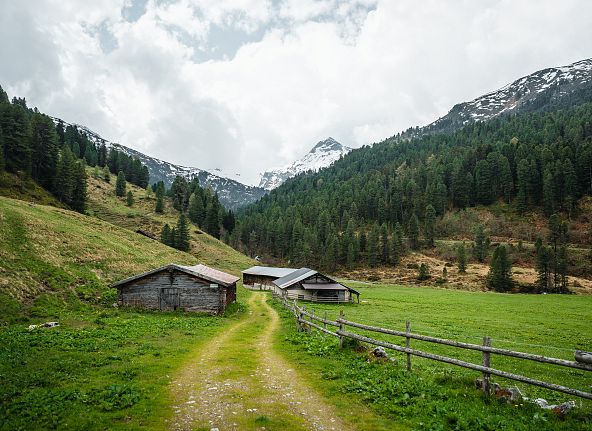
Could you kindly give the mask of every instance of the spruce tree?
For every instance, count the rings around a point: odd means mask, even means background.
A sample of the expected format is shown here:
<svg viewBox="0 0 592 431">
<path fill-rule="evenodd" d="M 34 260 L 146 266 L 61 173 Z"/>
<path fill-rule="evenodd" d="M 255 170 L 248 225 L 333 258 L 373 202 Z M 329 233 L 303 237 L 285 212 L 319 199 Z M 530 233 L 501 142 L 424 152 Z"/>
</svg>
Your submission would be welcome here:
<svg viewBox="0 0 592 431">
<path fill-rule="evenodd" d="M 126 182 L 125 175 L 123 171 L 119 171 L 116 182 L 115 190 L 116 196 L 121 197 L 125 196 L 126 188 Z"/>
<path fill-rule="evenodd" d="M 496 291 L 503 292 L 511 290 L 513 286 L 513 282 L 511 274 L 511 264 L 508 258 L 506 248 L 504 245 L 500 245 L 495 249 L 490 266 L 487 282 L 488 286 Z"/>
<path fill-rule="evenodd" d="M 165 224 L 161 232 L 161 242 L 165 244 L 170 246 L 171 244 L 171 229 L 168 223 L 166 224 Z"/>
<path fill-rule="evenodd" d="M 161 187 L 157 187 L 156 190 L 156 197 L 155 212 L 158 213 L 163 213 L 164 211 L 164 192 Z"/>
<path fill-rule="evenodd" d="M 218 208 L 215 202 L 213 201 L 208 204 L 206 212 L 205 226 L 206 232 L 215 237 L 215 238 L 219 238 L 220 234 L 220 229 Z"/>
<path fill-rule="evenodd" d="M 421 263 L 419 267 L 418 277 L 416 278 L 420 281 L 423 281 L 429 279 L 430 277 L 428 265 L 425 263 Z"/>
<path fill-rule="evenodd" d="M 189 229 L 186 217 L 184 213 L 181 213 L 178 219 L 175 231 L 175 247 L 182 251 L 189 251 Z"/>
<path fill-rule="evenodd" d="M 463 242 L 458 246 L 457 251 L 457 261 L 459 272 L 460 273 L 466 273 L 466 251 L 464 242 Z"/>
<path fill-rule="evenodd" d="M 126 202 L 129 207 L 133 206 L 134 202 L 134 199 L 132 191 L 131 190 L 127 192 Z"/>
<path fill-rule="evenodd" d="M 551 281 L 550 275 L 551 271 L 552 251 L 549 247 L 543 245 L 539 237 L 535 245 L 536 249 L 536 269 L 538 274 L 537 283 L 540 292 L 546 292 L 550 291 L 551 287 L 550 285 Z"/>
<path fill-rule="evenodd" d="M 428 204 L 425 209 L 424 232 L 426 242 L 429 247 L 434 247 L 435 232 L 436 216 L 436 212 L 434 208 L 431 204 Z"/>
<path fill-rule="evenodd" d="M 4 150 L 4 162 L 6 170 L 13 173 L 22 172 L 30 175 L 32 166 L 31 161 L 30 130 L 25 109 L 20 105 L 0 104 L 0 128 L 2 129 Z"/>
<path fill-rule="evenodd" d="M 58 162 L 56 171 L 56 175 L 53 188 L 53 193 L 60 201 L 69 205 L 71 204 L 74 197 L 74 190 L 76 186 L 76 160 L 69 147 L 65 146 L 61 152 Z"/>
<path fill-rule="evenodd" d="M 487 256 L 487 250 L 489 242 L 485 234 L 483 226 L 479 224 L 475 230 L 475 234 L 473 251 L 473 255 L 476 260 L 483 263 Z"/>
<path fill-rule="evenodd" d="M 408 232 L 410 244 L 411 248 L 415 250 L 419 248 L 419 221 L 414 212 L 410 218 L 408 228 Z"/>
<path fill-rule="evenodd" d="M 380 249 L 379 245 L 380 229 L 377 223 L 375 223 L 372 228 L 368 236 L 367 244 L 368 256 L 368 262 L 370 267 L 376 267 L 380 261 Z"/>
<path fill-rule="evenodd" d="M 108 183 L 110 183 L 111 174 L 110 173 L 108 166 L 105 165 L 103 169 L 103 179 Z"/>
<path fill-rule="evenodd" d="M 31 176 L 45 189 L 50 190 L 55 181 L 57 167 L 58 153 L 58 140 L 53 121 L 48 117 L 44 115 L 35 113 L 32 117 L 31 124 L 32 139 L 31 137 L 32 163 L 32 167 Z"/>
<path fill-rule="evenodd" d="M 189 199 L 188 216 L 191 221 L 198 226 L 202 227 L 200 223 L 205 219 L 205 211 L 202 199 L 195 192 L 191 194 Z"/>
<path fill-rule="evenodd" d="M 87 195 L 86 170 L 85 165 L 83 161 L 79 161 L 75 163 L 73 175 L 74 179 L 74 185 L 72 195 L 72 200 L 71 204 L 72 209 L 81 213 L 84 213 L 86 209 Z"/>
<path fill-rule="evenodd" d="M 0 128 L 0 173 L 4 171 L 5 167 L 4 156 L 4 145 L 2 131 L 1 126 Z"/>
</svg>

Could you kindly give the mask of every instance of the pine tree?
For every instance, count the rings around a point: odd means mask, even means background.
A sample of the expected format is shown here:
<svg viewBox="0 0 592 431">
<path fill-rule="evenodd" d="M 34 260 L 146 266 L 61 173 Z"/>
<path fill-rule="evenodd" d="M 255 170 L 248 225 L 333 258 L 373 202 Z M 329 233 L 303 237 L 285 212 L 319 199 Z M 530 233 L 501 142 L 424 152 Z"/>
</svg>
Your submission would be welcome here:
<svg viewBox="0 0 592 431">
<path fill-rule="evenodd" d="M 421 263 L 419 267 L 419 271 L 418 275 L 417 280 L 422 281 L 429 279 L 430 277 L 428 265 L 425 263 Z"/>
<path fill-rule="evenodd" d="M 475 235 L 474 242 L 473 255 L 476 260 L 480 262 L 484 262 L 485 258 L 487 257 L 488 251 L 487 252 L 488 244 L 488 240 L 485 234 L 483 226 L 479 224 L 475 230 Z"/>
<path fill-rule="evenodd" d="M 389 261 L 389 253 L 390 255 L 389 244 L 388 229 L 386 223 L 383 223 L 380 228 L 380 260 L 382 264 L 387 264 Z"/>
<path fill-rule="evenodd" d="M 205 219 L 205 210 L 202 199 L 196 193 L 192 193 L 189 200 L 188 213 L 189 219 L 195 224 L 201 227 L 204 219 Z"/>
<path fill-rule="evenodd" d="M 115 190 L 116 196 L 121 197 L 125 196 L 126 188 L 126 182 L 125 175 L 123 171 L 119 171 L 116 182 L 116 185 Z"/>
<path fill-rule="evenodd" d="M 72 195 L 72 201 L 70 204 L 73 210 L 84 213 L 86 209 L 87 195 L 86 170 L 85 165 L 83 161 L 79 161 L 75 162 L 75 166 L 73 174 L 74 180 L 74 185 Z"/>
<path fill-rule="evenodd" d="M 3 104 L 0 104 L 0 128 L 2 129 L 4 149 L 4 159 L 5 169 L 10 172 L 22 172 L 29 175 L 32 167 L 31 162 L 30 131 L 26 111 L 21 105 Z"/>
<path fill-rule="evenodd" d="M 429 247 L 433 247 L 434 245 L 435 232 L 436 216 L 436 212 L 434 208 L 431 204 L 428 204 L 425 209 L 424 232 L 426 242 Z"/>
<path fill-rule="evenodd" d="M 212 200 L 208 205 L 206 211 L 205 228 L 206 232 L 215 237 L 215 238 L 219 238 L 220 234 L 219 213 L 217 203 Z"/>
<path fill-rule="evenodd" d="M 536 244 L 535 242 L 536 254 L 536 269 L 538 274 L 537 283 L 540 292 L 548 292 L 551 288 L 550 284 L 551 282 L 551 276 L 550 278 L 551 271 L 552 251 L 550 248 L 543 245 L 539 237 Z"/>
<path fill-rule="evenodd" d="M 157 186 L 156 191 L 156 197 L 155 212 L 158 213 L 163 213 L 164 211 L 164 193 L 163 188 Z"/>
<path fill-rule="evenodd" d="M 51 190 L 55 180 L 58 156 L 58 140 L 53 121 L 47 116 L 40 114 L 34 114 L 31 121 L 32 136 L 31 140 L 32 158 L 32 168 L 31 175 L 40 185 L 46 189 Z"/>
<path fill-rule="evenodd" d="M 4 171 L 5 170 L 4 153 L 4 142 L 1 126 L 0 129 L 0 173 Z"/>
<path fill-rule="evenodd" d="M 186 217 L 184 213 L 181 213 L 178 219 L 175 231 L 175 247 L 182 251 L 189 251 L 189 229 Z"/>
<path fill-rule="evenodd" d="M 459 271 L 459 273 L 466 273 L 466 251 L 464 242 L 463 242 L 458 246 L 457 251 L 457 260 Z"/>
<path fill-rule="evenodd" d="M 506 247 L 501 245 L 495 249 L 490 266 L 487 283 L 489 287 L 497 291 L 503 292 L 511 290 L 513 286 L 513 282 L 511 274 L 511 264 L 508 258 Z"/>
<path fill-rule="evenodd" d="M 74 190 L 76 186 L 76 160 L 70 149 L 66 145 L 61 152 L 56 171 L 56 175 L 53 188 L 54 195 L 62 202 L 70 206 L 74 197 Z"/>
<path fill-rule="evenodd" d="M 161 232 L 161 242 L 167 245 L 171 245 L 171 229 L 168 223 L 166 224 L 165 224 Z"/>
<path fill-rule="evenodd" d="M 367 244 L 368 256 L 368 262 L 370 267 L 376 267 L 380 261 L 380 252 L 379 243 L 380 229 L 377 223 L 375 223 L 372 228 L 368 236 Z"/>
<path fill-rule="evenodd" d="M 103 179 L 108 183 L 110 183 L 111 174 L 110 173 L 108 166 L 105 165 L 103 169 Z"/>
<path fill-rule="evenodd" d="M 410 244 L 411 248 L 415 250 L 419 248 L 419 221 L 414 212 L 409 219 L 408 232 Z"/>
<path fill-rule="evenodd" d="M 127 192 L 126 202 L 129 207 L 133 206 L 134 202 L 134 199 L 132 191 L 131 190 Z"/>
</svg>

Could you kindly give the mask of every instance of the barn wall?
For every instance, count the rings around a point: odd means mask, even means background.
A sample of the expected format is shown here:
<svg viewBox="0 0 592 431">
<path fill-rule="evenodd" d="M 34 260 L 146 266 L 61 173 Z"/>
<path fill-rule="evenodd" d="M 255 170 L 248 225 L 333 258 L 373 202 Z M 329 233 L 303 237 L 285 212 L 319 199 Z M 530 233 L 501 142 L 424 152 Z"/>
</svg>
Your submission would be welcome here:
<svg viewBox="0 0 592 431">
<path fill-rule="evenodd" d="M 160 289 L 170 287 L 170 277 L 168 272 L 164 271 L 135 281 L 123 287 L 119 290 L 119 303 L 124 306 L 139 307 L 153 309 L 160 309 L 160 301 L 159 297 Z"/>
<path fill-rule="evenodd" d="M 260 284 L 263 285 L 268 286 L 272 286 L 274 280 L 277 280 L 277 277 L 274 277 L 258 275 L 243 274 L 243 284 L 248 285 Z"/>
<path fill-rule="evenodd" d="M 222 286 L 210 287 L 211 283 L 175 270 L 172 275 L 167 271 L 162 272 L 139 279 L 119 289 L 119 305 L 155 309 L 167 310 L 182 309 L 192 311 L 214 313 L 220 313 L 224 312 L 226 304 L 236 300 L 236 286 L 229 287 L 230 293 Z M 167 297 L 169 301 L 163 301 L 163 296 Z M 162 294 L 166 291 L 170 296 Z"/>
</svg>

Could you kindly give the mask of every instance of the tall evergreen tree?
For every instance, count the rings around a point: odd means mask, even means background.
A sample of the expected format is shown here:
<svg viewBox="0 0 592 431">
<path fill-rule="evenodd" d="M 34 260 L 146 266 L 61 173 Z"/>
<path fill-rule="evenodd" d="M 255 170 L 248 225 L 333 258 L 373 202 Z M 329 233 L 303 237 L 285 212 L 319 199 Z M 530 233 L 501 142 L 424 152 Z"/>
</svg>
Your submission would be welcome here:
<svg viewBox="0 0 592 431">
<path fill-rule="evenodd" d="M 457 263 L 459 271 L 459 273 L 465 273 L 466 271 L 466 251 L 464 242 L 463 242 L 458 246 L 457 251 Z"/>
<path fill-rule="evenodd" d="M 134 203 L 134 199 L 133 194 L 131 190 L 130 189 L 127 193 L 126 200 L 127 206 L 132 207 Z"/>
<path fill-rule="evenodd" d="M 547 292 L 551 290 L 551 273 L 552 251 L 550 248 L 545 246 L 540 242 L 536 247 L 536 269 L 538 274 L 537 283 L 538 288 L 542 292 Z"/>
<path fill-rule="evenodd" d="M 32 152 L 32 177 L 44 188 L 51 190 L 55 180 L 58 156 L 58 141 L 53 122 L 49 117 L 41 114 L 33 114 L 31 122 L 32 136 L 31 142 Z"/>
<path fill-rule="evenodd" d="M 26 174 L 31 174 L 31 158 L 30 135 L 30 130 L 26 112 L 24 108 L 18 104 L 12 105 L 4 103 L 0 105 L 0 126 L 3 136 L 5 169 L 10 172 L 23 172 Z"/>
<path fill-rule="evenodd" d="M 474 258 L 478 261 L 483 263 L 486 258 L 488 253 L 488 247 L 489 241 L 485 233 L 484 227 L 480 224 L 476 226 L 475 232 L 473 254 Z"/>
<path fill-rule="evenodd" d="M 75 165 L 73 174 L 74 180 L 74 186 L 72 194 L 73 194 L 72 198 L 71 207 L 75 210 L 81 213 L 84 213 L 86 209 L 87 195 L 86 170 L 85 165 L 83 161 L 78 161 L 73 165 Z"/>
<path fill-rule="evenodd" d="M 409 239 L 410 243 L 410 247 L 415 250 L 419 248 L 419 220 L 414 212 L 409 219 L 408 230 Z"/>
<path fill-rule="evenodd" d="M 195 224 L 201 227 L 205 218 L 205 209 L 201 198 L 195 192 L 191 194 L 189 201 L 188 212 L 189 219 Z"/>
<path fill-rule="evenodd" d="M 166 224 L 165 224 L 161 232 L 161 242 L 165 244 L 166 245 L 172 246 L 171 237 L 171 229 L 168 223 Z"/>
<path fill-rule="evenodd" d="M 380 261 L 380 249 L 379 245 L 380 229 L 377 223 L 375 223 L 372 228 L 368 236 L 367 244 L 368 256 L 368 262 L 371 267 L 376 267 Z"/>
<path fill-rule="evenodd" d="M 436 219 L 436 212 L 434 208 L 431 204 L 428 204 L 425 209 L 424 222 L 424 233 L 427 245 L 430 247 L 434 246 L 435 231 Z"/>
<path fill-rule="evenodd" d="M 163 213 L 164 211 L 164 192 L 162 187 L 157 187 L 156 190 L 156 197 L 155 212 L 158 213 Z"/>
<path fill-rule="evenodd" d="M 176 234 L 175 238 L 176 238 L 175 244 L 176 248 L 182 251 L 189 251 L 189 229 L 186 217 L 184 213 L 181 213 L 178 219 L 176 227 Z"/>
<path fill-rule="evenodd" d="M 500 245 L 495 249 L 490 266 L 487 283 L 489 287 L 497 291 L 503 292 L 511 290 L 513 286 L 513 281 L 511 273 L 511 264 L 508 258 L 506 248 L 504 245 Z"/>
<path fill-rule="evenodd" d="M 121 197 L 125 196 L 126 188 L 126 182 L 125 175 L 123 171 L 119 171 L 116 182 L 115 190 L 116 196 Z"/>
</svg>

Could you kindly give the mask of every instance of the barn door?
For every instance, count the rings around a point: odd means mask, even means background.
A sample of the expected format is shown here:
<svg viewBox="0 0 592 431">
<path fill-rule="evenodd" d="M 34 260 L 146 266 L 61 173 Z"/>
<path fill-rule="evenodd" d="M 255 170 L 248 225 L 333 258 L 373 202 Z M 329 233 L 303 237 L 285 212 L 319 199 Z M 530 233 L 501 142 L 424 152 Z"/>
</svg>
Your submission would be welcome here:
<svg viewBox="0 0 592 431">
<path fill-rule="evenodd" d="M 179 307 L 180 303 L 179 294 L 179 288 L 160 288 L 160 310 L 175 310 Z"/>
</svg>

